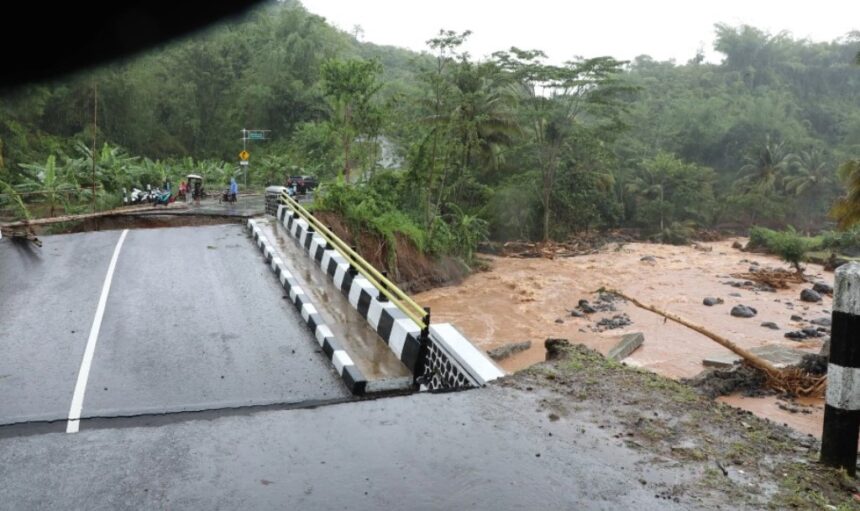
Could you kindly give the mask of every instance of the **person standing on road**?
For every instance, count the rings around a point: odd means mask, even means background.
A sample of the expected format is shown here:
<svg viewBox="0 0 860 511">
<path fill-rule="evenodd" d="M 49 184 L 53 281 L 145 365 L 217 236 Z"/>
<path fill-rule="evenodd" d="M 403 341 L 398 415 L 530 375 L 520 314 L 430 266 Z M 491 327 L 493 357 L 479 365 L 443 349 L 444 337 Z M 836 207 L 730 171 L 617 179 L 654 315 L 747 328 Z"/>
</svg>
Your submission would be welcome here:
<svg viewBox="0 0 860 511">
<path fill-rule="evenodd" d="M 234 202 L 237 200 L 238 192 L 238 185 L 235 179 L 235 177 L 231 177 L 229 192 L 230 196 L 230 201 Z"/>
<path fill-rule="evenodd" d="M 200 205 L 200 201 L 202 193 L 202 182 L 198 179 L 194 179 L 192 187 L 192 198 L 194 203 L 198 206 Z"/>
</svg>

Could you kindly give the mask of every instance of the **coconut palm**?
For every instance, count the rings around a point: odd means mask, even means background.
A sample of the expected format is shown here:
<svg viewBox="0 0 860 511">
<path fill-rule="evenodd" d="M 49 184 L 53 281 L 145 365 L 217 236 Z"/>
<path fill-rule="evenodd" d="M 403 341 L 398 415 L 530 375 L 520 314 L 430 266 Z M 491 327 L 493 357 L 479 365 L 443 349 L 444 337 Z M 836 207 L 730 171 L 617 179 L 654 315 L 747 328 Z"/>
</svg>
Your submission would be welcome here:
<svg viewBox="0 0 860 511">
<path fill-rule="evenodd" d="M 764 145 L 745 158 L 746 164 L 741 167 L 737 184 L 746 192 L 757 191 L 767 194 L 778 191 L 782 188 L 784 176 L 790 167 L 793 157 L 785 148 L 783 142 L 775 143 L 768 136 Z"/>
<path fill-rule="evenodd" d="M 498 147 L 510 145 L 519 133 L 519 128 L 512 115 L 512 109 L 515 99 L 511 89 L 503 86 L 497 82 L 498 74 L 491 65 L 474 65 L 466 61 L 460 64 L 454 79 L 454 107 L 445 120 L 461 144 L 460 172 L 464 171 L 475 155 L 482 164 L 491 164 Z"/>
<path fill-rule="evenodd" d="M 839 229 L 847 229 L 860 221 L 860 159 L 845 161 L 838 170 L 838 174 L 846 189 L 845 195 L 836 201 L 831 211 L 831 216 L 837 220 Z"/>
<path fill-rule="evenodd" d="M 821 151 L 817 150 L 802 151 L 789 158 L 792 173 L 785 178 L 785 190 L 797 196 L 812 195 L 827 188 L 834 183 L 834 174 L 831 170 Z"/>
</svg>

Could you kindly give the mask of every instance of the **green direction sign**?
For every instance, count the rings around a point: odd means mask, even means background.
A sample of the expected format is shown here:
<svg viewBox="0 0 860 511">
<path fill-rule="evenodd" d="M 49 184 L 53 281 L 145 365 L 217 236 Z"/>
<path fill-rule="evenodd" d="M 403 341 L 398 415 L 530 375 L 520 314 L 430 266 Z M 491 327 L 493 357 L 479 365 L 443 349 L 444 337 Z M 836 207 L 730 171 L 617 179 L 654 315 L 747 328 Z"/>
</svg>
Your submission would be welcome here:
<svg viewBox="0 0 860 511">
<path fill-rule="evenodd" d="M 249 131 L 248 134 L 248 139 L 251 140 L 265 140 L 265 133 L 261 131 Z"/>
</svg>

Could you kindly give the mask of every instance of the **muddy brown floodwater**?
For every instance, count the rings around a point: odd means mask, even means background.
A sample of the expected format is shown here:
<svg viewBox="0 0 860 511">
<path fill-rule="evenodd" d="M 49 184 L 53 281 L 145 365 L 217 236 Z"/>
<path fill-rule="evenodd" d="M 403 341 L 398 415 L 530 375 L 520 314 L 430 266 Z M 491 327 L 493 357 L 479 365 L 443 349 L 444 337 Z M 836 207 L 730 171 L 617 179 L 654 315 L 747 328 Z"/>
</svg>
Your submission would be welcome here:
<svg viewBox="0 0 860 511">
<path fill-rule="evenodd" d="M 581 299 L 596 301 L 595 291 L 602 287 L 617 289 L 644 302 L 681 316 L 724 336 L 746 349 L 766 345 L 777 345 L 817 353 L 823 342 L 822 338 L 799 342 L 784 338 L 785 332 L 811 326 L 803 321 L 792 321 L 790 317 L 795 314 L 807 320 L 830 316 L 831 299 L 826 296 L 817 305 L 799 301 L 802 285 L 791 285 L 790 289 L 769 292 L 735 288 L 722 282 L 739 280 L 729 274 L 747 272 L 753 261 L 764 267 L 788 267 L 778 259 L 768 255 L 747 253 L 731 248 L 731 240 L 687 246 L 674 246 L 644 243 L 610 245 L 598 254 L 550 260 L 491 257 L 491 271 L 474 274 L 458 285 L 434 289 L 416 296 L 418 303 L 431 307 L 434 321 L 455 323 L 479 348 L 487 350 L 514 342 L 532 341 L 532 348 L 499 362 L 506 371 L 514 371 L 544 360 L 543 340 L 550 337 L 565 338 L 575 343 L 582 343 L 605 354 L 623 333 L 643 332 L 646 343 L 625 361 L 671 378 L 693 377 L 703 370 L 702 359 L 717 355 L 731 355 L 728 350 L 694 331 L 627 303 L 616 303 L 616 312 L 599 312 L 583 318 L 572 317 L 570 313 Z M 807 433 L 821 435 L 821 400 L 804 403 L 812 413 L 792 413 L 779 408 L 774 398 L 757 399 L 729 396 L 726 401 Z M 598 320 L 625 312 L 633 322 L 630 326 L 596 333 L 594 329 Z M 739 303 L 758 309 L 757 316 L 747 319 L 732 317 L 729 310 Z M 824 272 L 820 265 L 809 264 L 806 268 L 807 275 L 832 285 L 833 274 Z M 709 307 L 702 304 L 704 297 L 723 298 L 724 304 Z M 759 326 L 764 322 L 775 322 L 779 331 Z M 650 255 L 654 260 L 641 260 Z"/>
</svg>

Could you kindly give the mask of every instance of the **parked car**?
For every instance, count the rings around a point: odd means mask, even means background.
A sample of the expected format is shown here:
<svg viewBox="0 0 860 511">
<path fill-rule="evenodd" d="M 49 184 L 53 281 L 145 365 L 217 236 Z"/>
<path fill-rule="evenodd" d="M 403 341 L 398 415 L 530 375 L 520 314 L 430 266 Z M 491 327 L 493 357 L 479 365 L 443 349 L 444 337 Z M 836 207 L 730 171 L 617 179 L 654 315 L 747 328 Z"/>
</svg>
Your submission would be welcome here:
<svg viewBox="0 0 860 511">
<path fill-rule="evenodd" d="M 315 189 L 319 184 L 317 178 L 313 176 L 309 176 L 305 175 L 307 176 L 302 176 L 304 183 L 306 191 L 311 191 Z"/>
<path fill-rule="evenodd" d="M 295 186 L 297 193 L 302 194 L 306 194 L 306 187 L 305 182 L 303 176 L 289 176 L 285 186 L 289 188 L 290 187 Z"/>
</svg>

